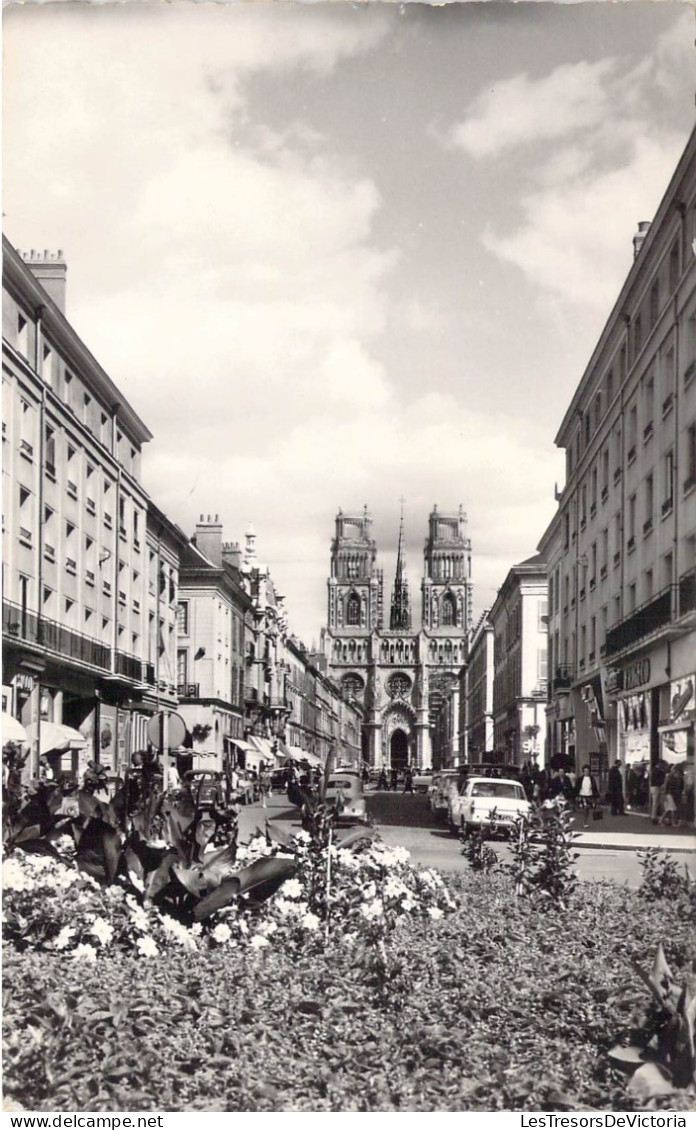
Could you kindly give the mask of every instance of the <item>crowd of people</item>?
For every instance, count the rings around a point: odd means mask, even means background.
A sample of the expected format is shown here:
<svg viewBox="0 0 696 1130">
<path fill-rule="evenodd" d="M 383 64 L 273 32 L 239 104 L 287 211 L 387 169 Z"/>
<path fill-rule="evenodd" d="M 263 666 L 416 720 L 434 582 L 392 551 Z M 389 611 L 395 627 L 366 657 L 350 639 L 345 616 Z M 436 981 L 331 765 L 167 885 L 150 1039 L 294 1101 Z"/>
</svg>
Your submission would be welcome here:
<svg viewBox="0 0 696 1130">
<path fill-rule="evenodd" d="M 403 784 L 403 792 L 414 794 L 413 770 L 409 765 L 402 770 L 397 767 L 392 767 L 387 776 L 387 769 L 382 768 L 378 777 L 376 786 L 378 790 L 393 791 L 398 791 L 400 784 Z M 369 770 L 365 770 L 363 774 L 364 781 L 366 772 L 369 781 Z"/>
</svg>

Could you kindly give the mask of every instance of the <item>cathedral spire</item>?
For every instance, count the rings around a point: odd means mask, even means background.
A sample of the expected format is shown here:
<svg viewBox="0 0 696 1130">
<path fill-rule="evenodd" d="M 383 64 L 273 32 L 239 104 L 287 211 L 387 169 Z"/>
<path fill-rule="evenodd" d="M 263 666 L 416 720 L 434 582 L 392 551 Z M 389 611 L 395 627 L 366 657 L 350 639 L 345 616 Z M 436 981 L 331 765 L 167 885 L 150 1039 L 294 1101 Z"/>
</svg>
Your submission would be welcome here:
<svg viewBox="0 0 696 1130">
<path fill-rule="evenodd" d="M 405 560 L 403 528 L 404 524 L 403 505 L 404 501 L 402 497 L 397 558 L 395 580 L 392 595 L 390 618 L 390 630 L 410 630 L 411 622 L 411 613 L 407 579 L 405 573 Z"/>
</svg>

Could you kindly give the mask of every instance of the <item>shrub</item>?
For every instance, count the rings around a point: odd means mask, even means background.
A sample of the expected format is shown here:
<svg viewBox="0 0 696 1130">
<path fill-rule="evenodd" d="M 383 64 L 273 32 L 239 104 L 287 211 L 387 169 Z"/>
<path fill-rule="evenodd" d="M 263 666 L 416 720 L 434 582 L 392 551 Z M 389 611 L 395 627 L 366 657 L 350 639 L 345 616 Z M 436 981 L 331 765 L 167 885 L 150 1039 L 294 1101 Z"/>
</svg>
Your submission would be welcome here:
<svg viewBox="0 0 696 1130">
<path fill-rule="evenodd" d="M 116 950 L 96 963 L 9 947 L 5 960 L 4 1072 L 5 1096 L 35 1110 L 413 1111 L 627 1109 L 626 1076 L 606 1058 L 615 1043 L 632 1044 L 643 1023 L 648 993 L 626 974 L 631 961 L 647 967 L 661 937 L 674 976 L 682 979 L 696 960 L 696 939 L 672 903 L 645 903 L 633 891 L 604 884 L 583 884 L 571 909 L 551 914 L 513 896 L 507 876 L 466 873 L 448 882 L 451 899 L 462 906 L 441 918 L 401 916 L 377 944 L 371 935 L 331 934 L 327 944 L 286 950 L 285 941 L 271 933 L 266 947 L 215 945 L 196 951 L 173 948 L 165 960 L 147 961 L 137 953 Z M 381 944 L 400 1005 L 387 1008 L 370 954 Z M 644 1100 L 631 1098 L 629 1109 L 641 1109 Z"/>
<path fill-rule="evenodd" d="M 564 804 L 551 802 L 533 810 L 529 816 L 521 816 L 516 823 L 512 843 L 512 862 L 509 867 L 517 894 L 559 909 L 568 909 L 579 880 L 573 868 L 579 853 L 572 851 L 572 843 L 577 833 L 572 830 L 572 815 Z"/>
<path fill-rule="evenodd" d="M 683 872 L 673 858 L 656 848 L 649 848 L 637 853 L 642 872 L 639 894 L 646 902 L 666 899 L 678 902 L 683 906 L 685 912 L 690 909 L 692 916 L 696 910 L 696 883 L 691 879 L 688 869 L 684 864 Z"/>
</svg>

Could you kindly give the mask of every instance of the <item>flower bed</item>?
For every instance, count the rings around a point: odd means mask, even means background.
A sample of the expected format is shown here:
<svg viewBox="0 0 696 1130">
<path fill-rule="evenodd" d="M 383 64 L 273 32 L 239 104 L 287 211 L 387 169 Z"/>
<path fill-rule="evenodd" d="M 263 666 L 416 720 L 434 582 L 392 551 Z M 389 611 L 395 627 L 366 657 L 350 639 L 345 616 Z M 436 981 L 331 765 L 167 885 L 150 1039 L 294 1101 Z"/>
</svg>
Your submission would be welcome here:
<svg viewBox="0 0 696 1130">
<path fill-rule="evenodd" d="M 317 860 L 301 840 L 298 872 L 264 906 L 226 910 L 188 931 L 115 888 L 104 888 L 36 858 L 15 855 L 6 900 L 10 941 L 5 956 L 4 1094 L 29 1109 L 290 1111 L 626 1109 L 626 1078 L 605 1056 L 612 1044 L 631 1042 L 650 1001 L 629 962 L 649 967 L 659 940 L 675 973 L 682 977 L 696 966 L 696 939 L 679 903 L 642 900 L 638 893 L 604 884 L 583 885 L 570 909 L 548 914 L 515 897 L 508 876 L 472 873 L 448 879 L 411 867 L 405 855 L 375 844 L 360 855 L 332 853 L 333 892 L 329 939 L 325 938 L 317 883 L 309 880 Z M 40 909 L 56 878 L 62 885 L 44 915 Z M 247 848 L 249 858 L 266 847 L 257 841 Z"/>
</svg>

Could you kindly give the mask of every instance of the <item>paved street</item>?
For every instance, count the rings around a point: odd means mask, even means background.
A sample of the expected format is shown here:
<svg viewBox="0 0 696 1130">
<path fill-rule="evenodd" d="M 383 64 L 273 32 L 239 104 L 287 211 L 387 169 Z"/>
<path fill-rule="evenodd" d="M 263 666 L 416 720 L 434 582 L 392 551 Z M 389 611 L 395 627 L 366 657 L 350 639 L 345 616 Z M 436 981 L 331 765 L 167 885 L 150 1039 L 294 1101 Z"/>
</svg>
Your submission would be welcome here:
<svg viewBox="0 0 696 1130">
<path fill-rule="evenodd" d="M 445 871 L 464 871 L 468 867 L 458 841 L 444 826 L 435 822 L 430 812 L 427 797 L 368 791 L 367 795 L 368 809 L 376 827 L 385 843 L 407 847 L 415 861 L 425 866 L 433 866 Z M 640 868 L 635 850 L 587 846 L 580 849 L 578 872 L 582 880 L 607 880 L 636 886 L 640 880 Z M 247 840 L 257 827 L 263 828 L 266 818 L 277 821 L 290 828 L 300 828 L 299 811 L 288 804 L 286 796 L 272 796 L 266 811 L 257 805 L 242 808 L 240 818 L 240 839 Z M 651 839 L 652 827 L 644 817 L 628 816 L 624 820 L 607 818 L 606 837 L 617 841 L 634 839 L 642 844 Z M 663 829 L 654 835 L 656 847 L 673 843 L 674 858 L 688 866 L 692 874 L 696 876 L 696 850 L 689 852 L 682 850 L 688 841 L 686 829 L 675 830 L 668 839 L 669 829 Z M 509 850 L 504 844 L 496 842 L 493 846 L 502 858 L 509 858 Z M 591 835 L 600 841 L 603 837 L 593 831 Z"/>
</svg>

